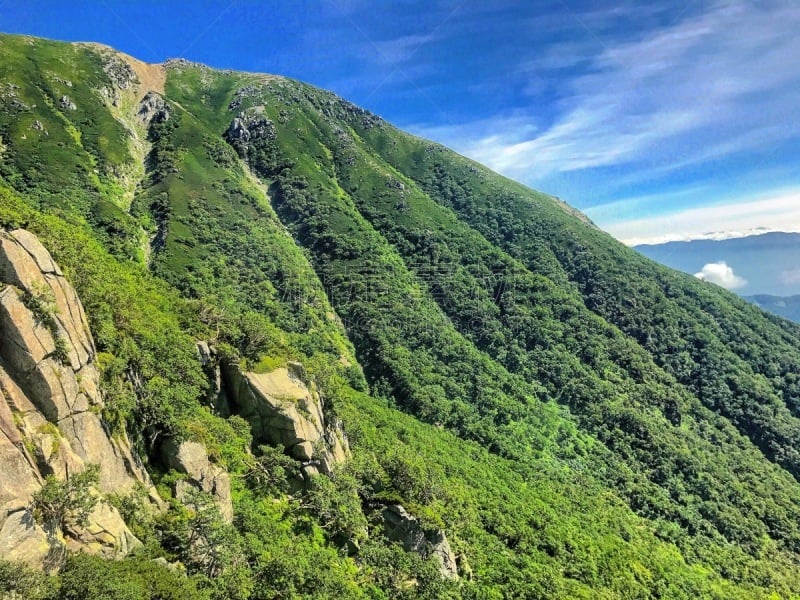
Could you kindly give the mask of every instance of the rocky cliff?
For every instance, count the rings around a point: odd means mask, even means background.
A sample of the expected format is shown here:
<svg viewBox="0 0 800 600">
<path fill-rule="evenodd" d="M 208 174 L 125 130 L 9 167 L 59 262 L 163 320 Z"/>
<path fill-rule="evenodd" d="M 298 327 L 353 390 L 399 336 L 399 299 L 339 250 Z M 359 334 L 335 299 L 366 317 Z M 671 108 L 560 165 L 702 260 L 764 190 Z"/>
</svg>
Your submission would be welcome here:
<svg viewBox="0 0 800 600">
<path fill-rule="evenodd" d="M 229 401 L 235 411 L 251 423 L 254 439 L 283 447 L 286 453 L 301 462 L 306 476 L 319 473 L 330 474 L 334 465 L 345 461 L 350 452 L 346 436 L 339 421 L 326 413 L 323 399 L 315 385 L 307 380 L 302 364 L 290 362 L 287 366 L 265 373 L 243 372 L 237 364 L 223 364 L 223 374 Z"/>
<path fill-rule="evenodd" d="M 457 561 L 444 531 L 437 528 L 426 528 L 401 505 L 391 504 L 382 509 L 381 514 L 387 535 L 390 539 L 401 543 L 406 551 L 415 552 L 424 558 L 433 556 L 439 565 L 440 575 L 444 578 L 454 580 L 459 579 Z"/>
<path fill-rule="evenodd" d="M 36 237 L 23 229 L 9 232 L 0 231 L 0 412 L 0 538 L 0 558 L 23 561 L 34 566 L 57 567 L 64 549 L 82 550 L 107 556 L 121 556 L 139 544 L 115 508 L 102 499 L 103 493 L 125 494 L 140 482 L 155 496 L 148 474 L 132 454 L 125 434 L 110 435 L 101 418 L 103 400 L 100 391 L 95 347 L 81 302 L 72 286 Z M 49 476 L 64 483 L 93 465 L 97 465 L 99 478 L 90 492 L 99 498 L 85 523 L 57 528 L 34 518 L 33 498 Z"/>
</svg>

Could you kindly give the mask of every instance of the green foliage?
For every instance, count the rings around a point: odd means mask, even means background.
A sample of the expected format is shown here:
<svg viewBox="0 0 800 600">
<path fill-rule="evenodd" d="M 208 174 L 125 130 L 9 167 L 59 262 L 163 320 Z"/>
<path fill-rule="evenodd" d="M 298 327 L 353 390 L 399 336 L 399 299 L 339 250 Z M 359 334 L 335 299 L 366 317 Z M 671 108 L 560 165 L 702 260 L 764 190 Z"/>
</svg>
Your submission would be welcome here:
<svg viewBox="0 0 800 600">
<path fill-rule="evenodd" d="M 210 495 L 191 486 L 187 486 L 181 500 L 180 513 L 165 517 L 162 530 L 165 541 L 165 548 L 175 554 L 192 573 L 200 573 L 210 578 L 219 577 L 240 561 L 241 551 L 238 547 L 238 536 L 234 528 L 224 523 Z"/>
<path fill-rule="evenodd" d="M 159 563 L 143 557 L 130 557 L 123 560 L 107 560 L 84 554 L 77 554 L 68 557 L 66 564 L 58 576 L 49 576 L 18 564 L 0 561 L 0 594 L 9 598 L 23 598 L 27 600 L 211 600 L 209 592 L 198 586 L 195 580 L 187 577 L 178 570 L 174 570 Z"/>
<path fill-rule="evenodd" d="M 128 558 L 120 561 L 111 561 L 84 554 L 77 554 L 68 558 L 67 563 L 60 574 L 60 586 L 58 598 L 62 600 L 210 600 L 210 595 L 193 581 L 182 574 L 154 561 L 139 557 Z"/>
<path fill-rule="evenodd" d="M 0 597 L 7 598 L 22 598 L 26 600 L 53 600 L 57 597 L 56 593 L 58 589 L 58 580 L 26 566 L 2 560 L 0 564 Z"/>
<path fill-rule="evenodd" d="M 438 566 L 433 559 L 424 560 L 416 554 L 406 552 L 397 544 L 389 543 L 385 538 L 369 539 L 359 550 L 359 560 L 365 570 L 369 575 L 372 587 L 371 598 L 405 600 L 417 599 L 442 600 L 459 598 L 464 596 L 458 585 L 443 579 L 439 573 Z"/>
<path fill-rule="evenodd" d="M 33 494 L 32 503 L 32 512 L 38 522 L 53 531 L 68 528 L 73 525 L 86 526 L 89 516 L 100 499 L 92 487 L 97 484 L 99 477 L 99 465 L 90 465 L 80 473 L 67 476 L 62 482 L 54 476 L 48 474 L 42 487 Z"/>
<path fill-rule="evenodd" d="M 167 496 L 178 477 L 160 474 L 155 454 L 162 436 L 199 440 L 233 478 L 234 524 L 223 523 L 209 496 L 195 490 L 158 518 L 144 511 L 142 493 L 113 500 L 147 547 L 141 556 L 111 563 L 93 557 L 73 556 L 57 580 L 0 568 L 0 584 L 40 597 L 89 598 L 752 598 L 791 597 L 800 593 L 800 453 L 800 328 L 765 315 L 722 290 L 658 267 L 612 240 L 558 200 L 517 185 L 439 146 L 401 133 L 369 113 L 327 93 L 290 80 L 227 72 L 175 61 L 167 66 L 166 111 L 150 124 L 146 174 L 129 206 L 119 182 L 141 165 L 132 165 L 131 139 L 102 97 L 118 92 L 107 72 L 111 54 L 87 47 L 2 35 L 0 70 L 0 227 L 26 227 L 38 235 L 80 293 L 97 347 L 107 423 L 117 435 L 126 430 Z M 276 447 L 254 447 L 249 425 L 239 416 L 216 412 L 224 403 L 211 386 L 216 364 L 201 367 L 194 344 L 200 338 L 215 346 L 218 358 L 262 373 L 299 359 L 325 398 L 326 411 L 343 419 L 354 455 L 347 465 L 304 486 L 300 465 Z M 402 503 L 428 532 L 443 529 L 458 557 L 462 579 L 456 583 L 441 579 L 435 557 L 424 559 L 385 539 L 380 513 L 386 503 Z M 66 482 L 48 481 L 39 496 L 39 516 L 65 524 L 63 515 L 82 512 Z M 155 556 L 184 563 L 186 574 L 150 561 Z M 31 306 L 48 318 L 47 299 L 33 298 Z M 246 137 L 229 128 L 234 117 L 249 131 Z M 63 94 L 74 100 L 76 111 L 59 105 Z"/>
<path fill-rule="evenodd" d="M 359 494 L 359 483 L 353 475 L 341 469 L 331 478 L 324 476 L 317 476 L 313 477 L 310 485 L 304 495 L 303 505 L 319 522 L 321 527 L 335 540 L 352 544 L 356 546 L 367 537 L 367 522 L 362 510 Z"/>
<path fill-rule="evenodd" d="M 292 487 L 292 482 L 297 481 L 302 477 L 297 461 L 283 453 L 280 449 L 270 446 L 258 446 L 258 452 L 249 471 L 246 475 L 249 487 L 262 496 L 281 496 L 289 493 Z"/>
<path fill-rule="evenodd" d="M 256 499 L 252 494 L 245 494 L 235 506 L 237 525 L 243 536 L 248 563 L 255 579 L 251 598 L 261 600 L 282 598 L 303 599 L 308 598 L 322 600 L 329 598 L 366 598 L 358 569 L 352 560 L 342 556 L 339 550 L 326 542 L 325 534 L 312 517 L 287 499 L 275 500 L 267 498 Z"/>
</svg>

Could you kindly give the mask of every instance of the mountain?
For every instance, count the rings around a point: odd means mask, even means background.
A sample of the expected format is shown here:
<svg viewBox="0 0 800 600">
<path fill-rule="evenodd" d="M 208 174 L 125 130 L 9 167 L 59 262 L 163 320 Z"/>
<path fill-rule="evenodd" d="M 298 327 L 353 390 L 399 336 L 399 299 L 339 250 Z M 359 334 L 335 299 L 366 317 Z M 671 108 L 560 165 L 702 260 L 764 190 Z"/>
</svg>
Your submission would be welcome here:
<svg viewBox="0 0 800 600">
<path fill-rule="evenodd" d="M 775 296 L 764 294 L 757 295 L 746 297 L 747 300 L 752 302 L 764 310 L 775 314 L 796 322 L 800 322 L 800 296 L 791 296 L 787 297 Z"/>
<path fill-rule="evenodd" d="M 648 257 L 670 267 L 692 274 L 701 272 L 704 266 L 711 263 L 725 262 L 735 274 L 745 280 L 744 284 L 736 288 L 737 292 L 745 295 L 762 294 L 788 296 L 800 294 L 800 233 L 770 232 L 756 235 L 719 240 L 695 240 L 684 242 L 672 242 L 661 244 L 635 246 L 636 250 Z"/>
<path fill-rule="evenodd" d="M 150 66 L 107 47 L 0 35 L 0 226 L 4 240 L 27 240 L 25 255 L 9 241 L 0 257 L 3 299 L 0 363 L 19 394 L 0 394 L 4 440 L 0 447 L 0 592 L 32 598 L 773 598 L 800 595 L 800 327 L 769 315 L 725 290 L 660 265 L 617 242 L 557 198 L 528 189 L 434 143 L 405 134 L 375 115 L 323 90 L 284 77 L 216 70 L 180 59 Z M 94 379 L 69 366 L 75 342 L 58 323 L 81 323 L 85 312 L 84 362 L 97 372 L 97 393 L 88 400 Z M 33 262 L 46 282 L 59 274 L 75 293 L 72 303 L 58 305 L 53 287 L 12 275 Z M 50 408 L 65 397 L 74 414 L 90 413 L 102 428 L 84 436 Z M 121 448 L 122 485 L 101 477 L 107 461 L 80 444 Z M 91 517 L 99 509 L 115 515 L 124 548 Z M 23 345 L 12 342 L 12 331 L 30 331 Z M 4 477 L 14 465 L 24 488 Z"/>
</svg>

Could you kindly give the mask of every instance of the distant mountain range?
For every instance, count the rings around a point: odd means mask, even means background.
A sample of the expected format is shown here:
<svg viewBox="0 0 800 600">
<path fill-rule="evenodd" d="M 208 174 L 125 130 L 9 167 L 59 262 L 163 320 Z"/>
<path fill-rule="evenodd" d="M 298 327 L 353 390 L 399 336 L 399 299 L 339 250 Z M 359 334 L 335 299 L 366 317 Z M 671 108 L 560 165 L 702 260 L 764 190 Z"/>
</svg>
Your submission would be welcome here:
<svg viewBox="0 0 800 600">
<path fill-rule="evenodd" d="M 765 294 L 783 296 L 800 295 L 800 233 L 771 232 L 759 235 L 720 240 L 696 240 L 684 242 L 672 242 L 654 245 L 639 245 L 634 248 L 646 256 L 673 268 L 693 274 L 701 271 L 706 264 L 724 262 L 739 276 L 747 281 L 735 291 L 743 295 Z"/>
<path fill-rule="evenodd" d="M 783 317 L 800 323 L 800 295 L 786 297 L 761 294 L 751 296 L 744 297 L 763 309 Z"/>
<path fill-rule="evenodd" d="M 771 232 L 752 236 L 716 240 L 706 239 L 650 245 L 641 245 L 633 247 L 646 256 L 673 268 L 692 274 L 708 271 L 707 265 L 726 263 L 728 280 L 739 285 L 726 286 L 764 309 L 793 320 L 800 321 L 800 233 Z"/>
</svg>

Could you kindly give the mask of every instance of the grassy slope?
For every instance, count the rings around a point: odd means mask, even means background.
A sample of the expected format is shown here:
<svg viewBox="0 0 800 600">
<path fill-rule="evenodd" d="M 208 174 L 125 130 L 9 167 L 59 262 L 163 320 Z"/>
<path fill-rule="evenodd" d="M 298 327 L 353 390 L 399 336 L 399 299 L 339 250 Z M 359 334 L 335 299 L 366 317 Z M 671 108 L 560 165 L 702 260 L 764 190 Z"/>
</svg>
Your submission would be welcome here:
<svg viewBox="0 0 800 600">
<path fill-rule="evenodd" d="M 299 187 L 280 174 L 275 196 L 279 214 L 295 226 L 299 239 L 315 251 L 317 263 L 342 270 L 349 260 L 368 270 L 370 284 L 379 284 L 381 302 L 392 302 L 394 289 L 407 296 L 408 313 L 394 309 L 392 323 L 381 323 L 373 305 L 363 306 L 333 294 L 334 305 L 359 327 L 350 330 L 373 379 L 388 378 L 396 398 L 421 417 L 441 420 L 461 432 L 515 458 L 513 441 L 533 442 L 537 437 L 525 430 L 530 417 L 519 409 L 521 401 L 488 386 L 501 380 L 495 373 L 477 388 L 492 400 L 485 404 L 472 387 L 430 391 L 448 365 L 480 378 L 481 370 L 465 360 L 470 352 L 458 350 L 457 340 L 448 336 L 449 323 L 440 322 L 441 312 L 450 311 L 452 320 L 477 317 L 483 331 L 466 333 L 507 366 L 531 379 L 549 384 L 551 394 L 569 404 L 579 421 L 632 469 L 608 473 L 608 480 L 619 486 L 641 513 L 681 524 L 691 538 L 722 538 L 748 546 L 754 555 L 773 545 L 770 534 L 784 550 L 795 550 L 798 536 L 792 525 L 797 513 L 796 483 L 783 471 L 765 466 L 761 454 L 727 422 L 707 410 L 621 331 L 586 311 L 583 298 L 562 283 L 569 277 L 552 252 L 543 273 L 533 273 L 495 248 L 474 231 L 459 225 L 451 212 L 432 204 L 409 180 L 359 146 L 356 135 L 343 142 L 339 128 L 352 109 L 331 97 L 299 86 L 294 95 L 305 93 L 308 103 L 287 102 L 290 92 L 274 89 L 266 107 L 275 117 L 282 109 L 294 115 L 279 129 L 281 150 L 289 155 L 305 140 L 294 132 L 314 131 L 313 142 L 327 144 L 327 153 L 304 147 L 303 152 L 336 158 L 314 169 L 295 167 L 291 173 L 304 179 Z M 501 268 L 513 275 L 514 296 L 523 300 L 521 307 L 502 307 L 503 315 L 491 303 L 491 289 L 475 296 L 481 287 L 481 268 Z M 405 264 L 417 271 L 423 285 L 437 284 L 424 307 L 413 304 L 419 295 L 394 257 L 397 250 L 404 254 Z M 442 289 L 443 277 L 429 278 L 432 255 L 459 274 L 445 285 L 464 289 Z M 575 219 L 552 201 L 539 197 L 544 212 L 567 221 Z M 444 352 L 455 347 L 454 357 L 437 356 L 433 373 L 426 373 L 418 364 L 431 365 L 426 353 Z M 715 551 L 684 540 L 688 552 L 714 560 Z M 497 415 L 508 415 L 516 431 L 494 427 Z M 385 145 L 399 147 L 403 138 L 390 130 Z M 325 222 L 312 230 L 307 224 L 317 214 L 325 215 Z M 535 305 L 541 314 L 519 316 L 519 311 Z M 459 414 L 459 399 L 478 414 Z M 738 497 L 719 502 L 733 488 L 744 490 Z M 512 329 L 509 320 L 528 316 L 529 321 Z M 393 248 L 375 237 L 375 228 L 386 235 Z M 680 414 L 680 425 L 670 422 L 669 411 Z M 385 133 L 388 128 L 370 126 L 364 130 Z M 492 182 L 507 194 L 509 185 Z M 534 408 L 538 421 L 550 421 Z M 608 467 L 616 470 L 619 464 L 611 458 Z M 403 183 L 402 189 L 391 183 L 393 177 Z M 548 249 L 530 244 L 545 256 Z M 375 262 L 392 265 L 388 268 L 373 267 Z M 350 120 L 365 123 L 363 114 Z M 731 558 L 723 553 L 719 566 Z M 424 332 L 417 331 L 421 316 Z M 386 356 L 373 352 L 377 346 Z"/>
</svg>

